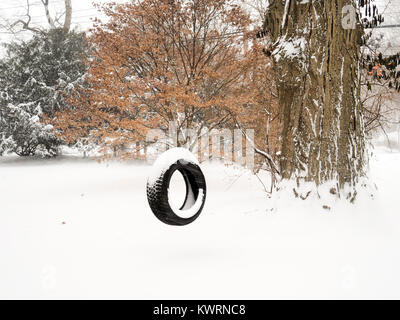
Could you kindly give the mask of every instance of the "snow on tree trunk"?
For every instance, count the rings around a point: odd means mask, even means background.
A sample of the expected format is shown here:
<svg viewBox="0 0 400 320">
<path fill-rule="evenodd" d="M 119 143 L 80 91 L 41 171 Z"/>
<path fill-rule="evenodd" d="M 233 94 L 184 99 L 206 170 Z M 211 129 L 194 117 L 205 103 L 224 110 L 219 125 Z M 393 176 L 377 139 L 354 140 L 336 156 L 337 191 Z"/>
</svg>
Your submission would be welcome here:
<svg viewBox="0 0 400 320">
<path fill-rule="evenodd" d="M 270 32 L 274 45 L 273 57 L 283 123 L 282 152 L 281 166 L 283 179 L 295 179 L 298 185 L 301 181 L 314 182 L 319 185 L 329 181 L 338 181 L 336 189 L 343 189 L 345 185 L 355 186 L 361 176 L 365 175 L 366 162 L 363 120 L 360 105 L 359 66 L 361 29 L 358 25 L 356 29 L 343 29 L 342 24 L 342 8 L 347 5 L 354 5 L 353 1 L 347 0 L 315 1 L 273 0 L 267 13 L 265 27 Z"/>
</svg>

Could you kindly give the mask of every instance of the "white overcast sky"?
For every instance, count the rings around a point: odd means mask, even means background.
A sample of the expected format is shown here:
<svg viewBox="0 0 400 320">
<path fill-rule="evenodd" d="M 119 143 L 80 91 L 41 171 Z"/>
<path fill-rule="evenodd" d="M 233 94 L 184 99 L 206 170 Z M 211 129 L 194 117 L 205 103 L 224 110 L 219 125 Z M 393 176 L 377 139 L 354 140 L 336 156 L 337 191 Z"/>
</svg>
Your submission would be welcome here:
<svg viewBox="0 0 400 320">
<path fill-rule="evenodd" d="M 81 30 L 85 30 L 91 26 L 91 18 L 95 17 L 100 15 L 93 6 L 92 0 L 72 0 L 73 12 L 73 27 Z M 4 20 L 13 21 L 23 18 L 26 11 L 26 4 L 27 0 L 0 0 L 0 25 L 4 23 Z M 381 13 L 384 12 L 385 20 L 385 24 L 400 24 L 400 0 L 375 0 L 379 8 Z M 385 47 L 392 47 L 391 49 L 384 48 L 388 53 L 392 51 L 400 52 L 400 28 L 395 28 L 391 29 L 375 29 L 375 33 L 384 33 Z M 32 25 L 46 26 L 46 22 L 43 5 L 40 0 L 29 0 L 31 7 Z M 50 10 L 52 15 L 63 12 L 64 0 L 50 0 Z M 0 42 L 9 42 L 14 36 L 7 33 L 7 30 L 0 28 Z M 26 32 L 18 37 L 29 37 L 29 32 Z M 96 3 L 107 2 L 110 0 L 94 0 Z M 129 0 L 114 0 L 114 2 L 125 2 Z"/>
<path fill-rule="evenodd" d="M 91 25 L 91 18 L 99 17 L 98 11 L 94 8 L 92 0 L 72 0 L 73 14 L 73 20 L 72 18 L 73 27 L 82 30 L 88 29 Z M 0 0 L 0 25 L 4 23 L 5 20 L 11 21 L 15 21 L 19 19 L 26 19 L 27 0 Z M 44 8 L 40 0 L 29 0 L 30 6 L 30 14 L 32 17 L 32 26 L 46 26 L 47 24 Z M 64 0 L 50 0 L 50 12 L 53 17 L 57 14 L 63 13 L 64 9 Z M 0 41 L 4 42 L 14 37 L 13 35 L 7 34 L 7 30 L 0 28 Z M 97 3 L 107 2 L 107 0 L 93 0 Z M 114 2 L 124 2 L 127 0 L 114 0 Z M 25 36 L 29 36 L 29 32 L 25 32 Z M 19 35 L 17 36 L 21 37 L 24 35 Z"/>
</svg>

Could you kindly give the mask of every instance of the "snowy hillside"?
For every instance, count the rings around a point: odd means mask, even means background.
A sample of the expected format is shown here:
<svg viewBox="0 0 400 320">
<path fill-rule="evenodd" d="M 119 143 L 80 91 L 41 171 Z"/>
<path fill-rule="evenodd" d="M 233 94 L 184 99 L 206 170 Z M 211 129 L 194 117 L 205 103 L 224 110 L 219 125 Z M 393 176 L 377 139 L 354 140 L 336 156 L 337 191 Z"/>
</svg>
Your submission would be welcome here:
<svg viewBox="0 0 400 320">
<path fill-rule="evenodd" d="M 371 174 L 379 189 L 375 201 L 361 198 L 355 206 L 339 202 L 331 211 L 309 207 L 307 202 L 290 202 L 275 211 L 270 211 L 272 204 L 267 198 L 257 178 L 241 170 L 213 164 L 203 166 L 208 185 L 206 207 L 199 219 L 188 227 L 170 227 L 159 222 L 152 214 L 147 203 L 145 192 L 146 179 L 151 167 L 135 163 L 103 163 L 71 157 L 66 157 L 54 160 L 27 160 L 12 157 L 0 158 L 0 298 L 160 298 L 164 299 L 217 298 L 400 298 L 400 253 L 398 249 L 400 241 L 400 217 L 398 207 L 398 182 L 400 178 L 400 152 L 382 147 L 376 150 L 371 165 Z"/>
</svg>

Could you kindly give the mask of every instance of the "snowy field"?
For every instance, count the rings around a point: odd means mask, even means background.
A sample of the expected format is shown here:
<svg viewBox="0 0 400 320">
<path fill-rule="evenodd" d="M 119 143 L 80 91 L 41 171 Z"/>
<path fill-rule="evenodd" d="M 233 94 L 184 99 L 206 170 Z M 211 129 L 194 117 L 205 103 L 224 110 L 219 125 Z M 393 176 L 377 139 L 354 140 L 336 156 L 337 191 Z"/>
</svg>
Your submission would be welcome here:
<svg viewBox="0 0 400 320">
<path fill-rule="evenodd" d="M 65 157 L 53 160 L 27 159 L 12 157 L 0 158 L 0 298 L 64 298 L 201 299 L 340 298 L 400 298 L 400 212 L 399 207 L 400 155 L 398 151 L 378 147 L 371 163 L 371 176 L 379 188 L 374 201 L 361 198 L 355 206 L 339 202 L 330 212 L 302 201 L 282 202 L 278 209 L 271 211 L 272 201 L 268 200 L 258 179 L 241 170 L 214 164 L 203 165 L 208 185 L 206 206 L 200 218 L 191 225 L 184 227 L 170 227 L 159 222 L 149 210 L 145 193 L 146 178 L 151 167 L 137 163 L 99 163 L 74 157 Z"/>
</svg>

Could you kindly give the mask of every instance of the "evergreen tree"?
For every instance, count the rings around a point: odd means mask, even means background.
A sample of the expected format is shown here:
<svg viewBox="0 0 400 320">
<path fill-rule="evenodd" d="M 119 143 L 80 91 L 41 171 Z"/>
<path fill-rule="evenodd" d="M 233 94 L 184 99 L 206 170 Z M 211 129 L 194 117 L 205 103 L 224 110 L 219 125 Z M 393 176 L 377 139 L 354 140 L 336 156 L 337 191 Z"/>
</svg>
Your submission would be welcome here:
<svg viewBox="0 0 400 320">
<path fill-rule="evenodd" d="M 33 155 L 37 153 L 48 156 L 54 156 L 61 141 L 57 138 L 51 124 L 56 113 L 68 109 L 67 95 L 75 86 L 84 82 L 86 68 L 82 58 L 88 51 L 88 46 L 84 34 L 72 32 L 67 34 L 61 29 L 52 29 L 52 30 L 35 34 L 29 41 L 8 44 L 6 57 L 0 63 L 0 152 L 14 152 L 22 156 Z"/>
</svg>

